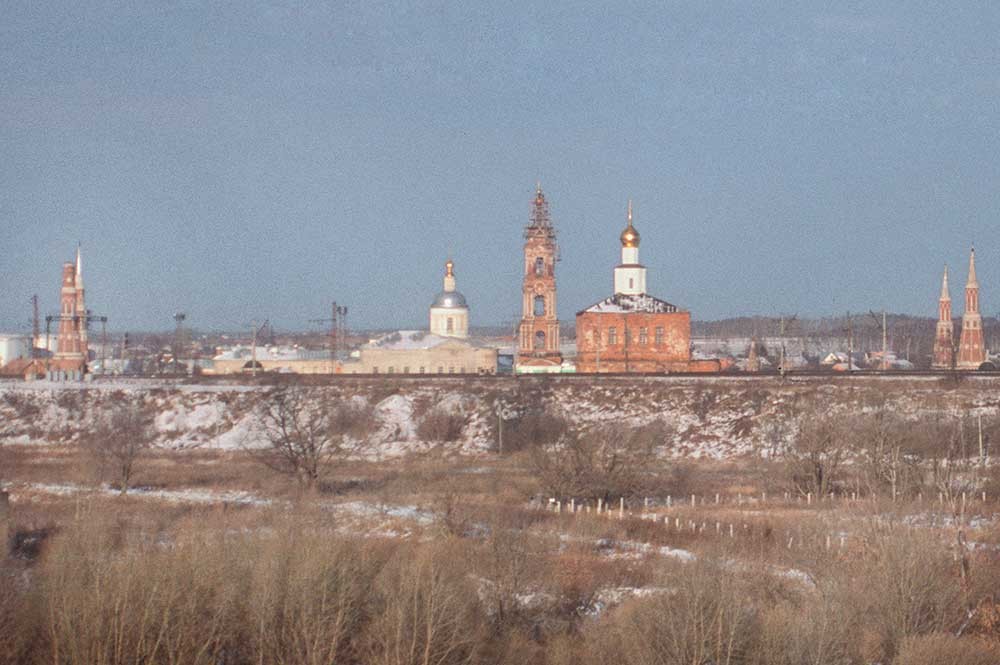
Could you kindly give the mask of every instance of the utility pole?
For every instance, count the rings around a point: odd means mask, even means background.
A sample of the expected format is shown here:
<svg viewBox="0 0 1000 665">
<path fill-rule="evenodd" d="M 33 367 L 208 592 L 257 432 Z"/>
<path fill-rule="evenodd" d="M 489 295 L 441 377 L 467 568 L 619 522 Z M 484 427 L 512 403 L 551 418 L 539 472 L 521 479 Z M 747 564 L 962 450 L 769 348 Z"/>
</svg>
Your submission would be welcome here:
<svg viewBox="0 0 1000 665">
<path fill-rule="evenodd" d="M 889 364 L 887 356 L 888 349 L 887 334 L 886 311 L 883 309 L 881 320 L 879 318 L 874 312 L 870 310 L 870 314 L 877 326 L 881 328 L 882 344 L 882 357 L 880 365 L 880 369 L 885 370 L 889 370 Z"/>
<path fill-rule="evenodd" d="M 853 371 L 853 355 L 854 349 L 853 326 L 853 320 L 849 311 L 848 310 L 847 315 L 848 349 L 848 371 L 849 373 Z"/>
<path fill-rule="evenodd" d="M 331 363 L 331 373 L 335 373 L 337 361 L 346 356 L 346 320 L 348 309 L 346 306 L 338 306 L 337 302 L 333 301 L 331 307 L 331 317 L 323 319 L 309 319 L 310 323 L 330 323 L 329 339 Z"/>
<path fill-rule="evenodd" d="M 779 369 L 781 377 L 784 377 L 786 373 L 786 346 L 785 341 L 786 327 L 786 323 L 791 323 L 795 321 L 797 317 L 797 313 L 786 320 L 786 316 L 782 315 L 780 321 L 780 335 L 781 339 L 780 356 L 780 365 Z"/>
<path fill-rule="evenodd" d="M 173 357 L 174 371 L 178 370 L 181 352 L 184 345 L 183 326 L 186 319 L 186 314 L 182 312 L 178 312 L 174 314 L 175 326 Z"/>
<path fill-rule="evenodd" d="M 33 359 L 38 357 L 38 343 L 39 345 L 40 327 L 39 302 L 37 293 L 31 299 L 33 310 L 32 327 L 31 356 Z"/>
<path fill-rule="evenodd" d="M 265 321 L 258 327 L 255 321 L 251 323 L 252 340 L 251 361 L 251 375 L 256 378 L 258 362 L 257 361 L 257 344 L 258 334 L 264 330 L 269 324 L 269 320 L 265 319 Z"/>
</svg>

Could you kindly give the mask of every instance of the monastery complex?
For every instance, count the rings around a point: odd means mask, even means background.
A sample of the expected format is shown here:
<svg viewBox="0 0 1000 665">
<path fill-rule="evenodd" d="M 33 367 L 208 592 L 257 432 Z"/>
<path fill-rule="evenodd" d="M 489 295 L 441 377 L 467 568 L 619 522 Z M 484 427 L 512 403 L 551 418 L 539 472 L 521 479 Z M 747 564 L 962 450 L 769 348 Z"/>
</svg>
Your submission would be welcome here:
<svg viewBox="0 0 1000 665">
<path fill-rule="evenodd" d="M 206 374 L 241 374 L 263 372 L 302 374 L 417 375 L 488 375 L 503 371 L 525 374 L 555 373 L 620 374 L 716 373 L 734 368 L 732 355 L 692 357 L 691 311 L 648 293 L 647 268 L 640 260 L 641 235 L 635 223 L 631 200 L 627 205 L 624 228 L 619 235 L 620 260 L 611 272 L 612 292 L 575 315 L 576 346 L 562 344 L 558 310 L 557 265 L 561 256 L 547 198 L 538 184 L 523 231 L 521 314 L 513 340 L 513 362 L 501 363 L 501 344 L 470 337 L 471 309 L 469 301 L 459 289 L 455 260 L 446 259 L 441 288 L 429 301 L 426 330 L 399 330 L 371 339 L 349 352 L 331 346 L 328 351 L 242 344 L 221 351 L 197 370 Z M 90 323 L 107 319 L 93 316 L 86 306 L 81 254 L 79 247 L 74 261 L 63 264 L 59 315 L 46 317 L 45 343 L 40 342 L 37 308 L 33 339 L 0 334 L 0 377 L 80 381 L 89 371 L 93 352 L 87 336 Z M 985 343 L 974 248 L 970 253 L 960 334 L 956 338 L 946 266 L 942 280 L 931 367 L 940 370 L 975 370 L 992 367 Z M 832 365 L 832 370 L 857 368 L 849 354 L 831 353 L 821 364 Z M 742 371 L 761 371 L 756 336 L 752 341 Z M 883 339 L 883 350 L 876 360 L 881 369 L 893 368 Z M 49 347 L 49 323 L 56 322 L 56 348 Z M 101 343 L 102 354 L 109 350 L 105 340 Z"/>
</svg>

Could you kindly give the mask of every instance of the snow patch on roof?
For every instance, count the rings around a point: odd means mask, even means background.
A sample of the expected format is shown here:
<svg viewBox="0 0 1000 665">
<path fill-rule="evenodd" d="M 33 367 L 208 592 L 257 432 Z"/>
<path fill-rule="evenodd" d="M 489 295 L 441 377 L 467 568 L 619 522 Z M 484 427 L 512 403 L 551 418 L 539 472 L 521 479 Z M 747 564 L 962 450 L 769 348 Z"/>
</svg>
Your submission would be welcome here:
<svg viewBox="0 0 1000 665">
<path fill-rule="evenodd" d="M 649 313 L 671 313 L 679 311 L 675 305 L 646 294 L 635 295 L 623 294 L 616 294 L 587 308 L 584 312 L 609 313 L 628 313 L 632 312 Z"/>
</svg>

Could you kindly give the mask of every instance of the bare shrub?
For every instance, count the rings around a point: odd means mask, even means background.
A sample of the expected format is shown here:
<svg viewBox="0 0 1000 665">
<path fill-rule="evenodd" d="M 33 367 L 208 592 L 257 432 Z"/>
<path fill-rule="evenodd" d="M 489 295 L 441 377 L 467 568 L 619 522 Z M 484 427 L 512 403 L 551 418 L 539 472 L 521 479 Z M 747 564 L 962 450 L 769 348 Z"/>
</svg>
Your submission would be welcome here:
<svg viewBox="0 0 1000 665">
<path fill-rule="evenodd" d="M 461 413 L 445 409 L 441 407 L 437 407 L 428 411 L 420 421 L 416 431 L 419 438 L 424 441 L 440 443 L 445 443 L 457 441 L 461 438 L 462 432 L 469 418 Z"/>
<path fill-rule="evenodd" d="M 978 442 L 970 439 L 976 430 L 962 419 L 948 418 L 923 419 L 913 428 L 911 444 L 915 452 L 922 460 L 921 468 L 924 472 L 923 483 L 941 493 L 947 501 L 953 501 L 964 492 L 971 492 L 976 489 L 980 468 L 973 459 L 978 456 Z"/>
<path fill-rule="evenodd" d="M 811 492 L 814 496 L 824 496 L 830 492 L 840 478 L 842 467 L 849 455 L 851 448 L 851 427 L 841 419 L 823 412 L 818 409 L 814 409 L 807 412 L 801 417 L 798 430 L 791 444 L 783 452 L 789 479 L 795 490 L 804 495 Z"/>
<path fill-rule="evenodd" d="M 761 626 L 758 652 L 753 661 L 759 665 L 798 665 L 805 662 L 814 665 L 841 665 L 856 661 L 854 645 L 857 636 L 851 625 L 849 609 L 836 602 L 825 589 L 820 589 L 818 593 L 766 605 L 761 613 Z"/>
<path fill-rule="evenodd" d="M 372 415 L 369 408 L 352 402 L 332 402 L 312 395 L 305 389 L 293 386 L 278 388 L 267 394 L 258 407 L 257 427 L 267 444 L 264 448 L 252 450 L 252 454 L 266 466 L 297 480 L 301 487 L 312 491 L 333 460 L 348 453 L 348 444 L 353 441 L 363 443 L 372 426 Z"/>
<path fill-rule="evenodd" d="M 31 396 L 11 390 L 3 392 L 3 400 L 6 405 L 14 410 L 19 419 L 29 419 L 38 415 L 41 410 L 39 406 Z"/>
<path fill-rule="evenodd" d="M 586 433 L 570 432 L 556 444 L 535 450 L 532 457 L 534 471 L 544 491 L 553 496 L 609 500 L 616 497 L 631 497 L 643 488 L 647 470 L 655 457 L 654 448 L 656 438 L 644 429 L 631 429 L 616 427 L 608 427 Z"/>
<path fill-rule="evenodd" d="M 752 648 L 757 623 L 752 605 L 734 576 L 707 563 L 695 563 L 686 568 L 683 574 L 665 578 L 661 583 L 671 591 L 629 601 L 612 615 L 600 634 L 592 637 L 589 643 L 595 654 L 594 662 L 612 662 L 634 665 L 657 663 L 665 665 L 687 665 L 693 663 L 711 663 L 715 665 L 733 665 L 746 662 Z"/>
<path fill-rule="evenodd" d="M 374 665 L 449 665 L 473 662 L 476 645 L 481 639 L 481 619 L 472 582 L 462 569 L 466 556 L 460 543 L 447 541 L 438 544 L 421 547 L 415 551 L 405 550 L 398 553 L 382 572 L 375 584 L 380 601 L 368 631 L 368 651 L 364 662 Z"/>
<path fill-rule="evenodd" d="M 24 570 L 17 564 L 7 559 L 6 543 L 3 543 L 4 549 L 0 554 L 0 663 L 17 663 L 29 661 L 30 648 L 37 638 L 37 619 L 34 615 L 34 609 L 28 602 L 28 594 L 23 581 Z"/>
<path fill-rule="evenodd" d="M 356 642 L 366 618 L 375 567 L 365 548 L 321 536 L 304 534 L 302 529 L 294 528 L 286 531 L 279 541 L 266 543 L 257 557 L 250 587 L 248 624 L 252 627 L 253 649 L 260 661 L 301 665 L 342 662 L 350 659 L 357 647 Z"/>
<path fill-rule="evenodd" d="M 540 608 L 526 604 L 524 599 L 538 593 L 548 577 L 549 570 L 546 557 L 551 545 L 542 538 L 518 528 L 513 528 L 503 520 L 494 520 L 490 525 L 490 532 L 476 552 L 473 565 L 477 576 L 482 579 L 479 596 L 495 633 L 499 635 L 512 626 L 525 626 L 533 614 Z"/>
<path fill-rule="evenodd" d="M 994 665 L 1000 661 L 1000 649 L 993 645 L 971 638 L 959 638 L 951 635 L 937 633 L 928 635 L 908 638 L 902 642 L 898 656 L 892 661 L 894 665 Z"/>
<path fill-rule="evenodd" d="M 58 539 L 42 570 L 41 601 L 44 606 L 44 642 L 39 651 L 47 653 L 49 662 L 70 664 L 143 662 L 184 663 L 218 663 L 224 653 L 235 652 L 238 642 L 231 615 L 232 599 L 239 597 L 240 562 L 223 549 L 202 547 L 203 543 L 169 550 L 157 547 L 128 530 L 123 524 L 105 520 L 80 522 Z"/>
<path fill-rule="evenodd" d="M 96 462 L 102 475 L 109 474 L 115 479 L 114 483 L 122 495 L 126 493 L 135 470 L 136 465 L 152 446 L 155 440 L 155 432 L 153 428 L 153 414 L 140 397 L 120 401 L 103 414 L 98 416 L 93 424 L 86 430 L 81 442 L 84 448 Z"/>
<path fill-rule="evenodd" d="M 836 571 L 835 588 L 839 603 L 854 610 L 853 624 L 859 636 L 869 635 L 860 640 L 868 653 L 862 654 L 873 662 L 881 660 L 886 662 L 893 657 L 906 637 L 945 631 L 955 631 L 965 618 L 965 596 L 960 579 L 960 568 L 947 548 L 941 543 L 936 534 L 874 525 L 863 534 L 867 545 L 862 557 L 845 565 Z"/>
<path fill-rule="evenodd" d="M 523 414 L 518 418 L 503 422 L 503 444 L 504 452 L 516 452 L 551 445 L 559 441 L 571 428 L 570 423 L 563 417 L 544 411 L 534 411 Z"/>
<path fill-rule="evenodd" d="M 856 432 L 857 452 L 861 470 L 861 480 L 872 495 L 886 489 L 893 499 L 921 484 L 919 445 L 916 445 L 914 427 L 884 407 L 874 412 L 863 417 L 857 425 Z"/>
</svg>

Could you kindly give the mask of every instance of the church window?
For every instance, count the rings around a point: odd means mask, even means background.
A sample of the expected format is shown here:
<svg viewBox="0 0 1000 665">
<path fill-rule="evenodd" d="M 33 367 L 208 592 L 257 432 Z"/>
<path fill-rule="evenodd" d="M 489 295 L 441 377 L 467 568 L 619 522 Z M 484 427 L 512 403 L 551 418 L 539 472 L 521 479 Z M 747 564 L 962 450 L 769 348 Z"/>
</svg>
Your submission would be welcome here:
<svg viewBox="0 0 1000 665">
<path fill-rule="evenodd" d="M 466 372 L 466 370 L 464 366 L 463 365 L 460 369 L 460 373 L 465 374 Z"/>
<path fill-rule="evenodd" d="M 534 298 L 534 307 L 533 312 L 534 316 L 545 316 L 545 300 L 544 296 L 540 295 L 536 295 Z"/>
<path fill-rule="evenodd" d="M 608 344 L 613 345 L 617 344 L 617 328 L 613 326 L 608 328 Z"/>
<path fill-rule="evenodd" d="M 448 317 L 446 323 L 446 330 L 449 334 L 450 333 L 454 332 L 454 321 L 452 317 Z"/>
<path fill-rule="evenodd" d="M 448 371 L 449 374 L 453 374 L 455 373 L 455 369 L 454 366 L 449 366 Z"/>
<path fill-rule="evenodd" d="M 659 346 L 663 344 L 664 340 L 664 329 L 661 325 L 655 328 L 655 344 Z"/>
<path fill-rule="evenodd" d="M 394 366 L 389 366 L 388 369 L 388 373 L 391 374 L 395 373 L 395 369 Z"/>
<path fill-rule="evenodd" d="M 419 366 L 419 372 L 420 374 L 424 374 L 425 372 L 425 367 L 421 366 L 420 368 Z"/>
<path fill-rule="evenodd" d="M 534 268 L 534 272 L 536 276 L 543 276 L 544 272 L 544 259 L 541 257 L 537 257 L 535 261 Z"/>
<path fill-rule="evenodd" d="M 633 278 L 629 278 L 629 288 L 632 289 L 634 288 L 634 280 Z"/>
<path fill-rule="evenodd" d="M 539 331 L 535 333 L 534 344 L 534 348 L 537 350 L 544 350 L 546 347 L 546 336 L 544 331 Z"/>
<path fill-rule="evenodd" d="M 374 374 L 378 374 L 379 372 L 379 368 L 378 366 L 374 366 L 372 372 Z"/>
<path fill-rule="evenodd" d="M 639 345 L 644 346 L 648 344 L 648 329 L 645 327 L 640 327 L 639 332 Z"/>
<path fill-rule="evenodd" d="M 438 374 L 443 374 L 444 372 L 444 367 L 442 366 L 438 366 Z"/>
<path fill-rule="evenodd" d="M 404 374 L 409 374 L 410 372 L 410 367 L 406 366 L 404 366 L 403 371 Z"/>
</svg>

